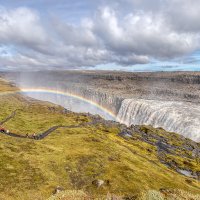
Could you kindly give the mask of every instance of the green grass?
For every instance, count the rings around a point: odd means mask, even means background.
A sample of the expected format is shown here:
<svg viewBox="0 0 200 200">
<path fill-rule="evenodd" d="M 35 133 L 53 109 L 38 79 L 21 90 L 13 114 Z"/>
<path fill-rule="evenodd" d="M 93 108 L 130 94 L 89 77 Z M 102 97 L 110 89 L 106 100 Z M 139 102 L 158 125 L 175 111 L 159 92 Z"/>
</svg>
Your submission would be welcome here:
<svg viewBox="0 0 200 200">
<path fill-rule="evenodd" d="M 158 190 L 162 188 L 182 189 L 195 194 L 200 192 L 200 183 L 196 180 L 185 177 L 168 168 L 160 162 L 157 156 L 156 147 L 149 144 L 138 139 L 132 140 L 130 139 L 126 140 L 118 136 L 119 130 L 118 126 L 93 125 L 80 128 L 62 128 L 57 130 L 41 141 L 37 141 L 26 139 L 13 138 L 0 134 L 0 199 L 11 200 L 47 199 L 58 185 L 63 187 L 67 190 L 82 190 L 88 195 L 105 195 L 109 192 L 121 196 L 129 196 L 137 194 L 147 190 Z M 0 118 L 1 120 L 9 115 L 16 109 L 22 109 L 17 112 L 16 116 L 5 124 L 5 127 L 14 132 L 19 134 L 34 133 L 39 133 L 55 125 L 75 125 L 93 120 L 92 118 L 85 115 L 72 113 L 62 114 L 63 108 L 54 105 L 50 103 L 31 100 L 26 99 L 18 94 L 13 95 L 0 96 L 0 105 L 1 109 Z M 100 188 L 96 188 L 91 182 L 96 179 L 109 180 L 111 183 Z M 192 181 L 188 183 L 188 179 Z M 8 85 L 5 89 L 8 90 Z"/>
</svg>

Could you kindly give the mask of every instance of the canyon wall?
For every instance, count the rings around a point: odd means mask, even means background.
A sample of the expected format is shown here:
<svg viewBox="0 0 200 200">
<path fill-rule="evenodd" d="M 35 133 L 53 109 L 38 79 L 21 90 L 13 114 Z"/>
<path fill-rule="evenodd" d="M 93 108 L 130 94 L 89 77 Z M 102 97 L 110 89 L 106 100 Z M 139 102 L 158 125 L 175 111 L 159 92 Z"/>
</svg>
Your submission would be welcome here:
<svg viewBox="0 0 200 200">
<path fill-rule="evenodd" d="M 94 102 L 111 111 L 117 116 L 117 120 L 128 125 L 144 124 L 151 125 L 155 127 L 161 127 L 169 131 L 176 132 L 194 140 L 200 141 L 200 130 L 198 126 L 200 123 L 200 73 L 196 72 L 152 73 L 137 73 L 115 72 L 107 72 L 85 71 L 80 72 L 70 71 L 66 71 L 62 72 L 44 72 L 24 73 L 16 75 L 9 74 L 10 78 L 21 87 L 36 88 L 43 88 L 52 89 L 56 91 L 61 91 L 75 94 Z M 63 97 L 56 96 L 54 102 L 66 107 L 70 103 Z M 99 114 L 100 112 L 84 105 L 76 108 L 81 112 L 86 111 Z M 46 100 L 53 100 L 48 97 Z"/>
</svg>

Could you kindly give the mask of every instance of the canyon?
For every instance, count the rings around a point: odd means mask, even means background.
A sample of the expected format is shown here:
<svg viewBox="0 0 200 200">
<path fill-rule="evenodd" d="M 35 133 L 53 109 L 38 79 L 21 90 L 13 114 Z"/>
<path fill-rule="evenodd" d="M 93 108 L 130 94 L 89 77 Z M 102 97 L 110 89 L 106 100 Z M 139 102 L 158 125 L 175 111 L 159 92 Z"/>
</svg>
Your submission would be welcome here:
<svg viewBox="0 0 200 200">
<path fill-rule="evenodd" d="M 138 73 L 105 71 L 54 71 L 48 72 L 38 71 L 40 72 L 7 73 L 2 75 L 14 83 L 20 88 L 28 88 L 34 90 L 42 88 L 45 90 L 51 90 L 55 92 L 49 93 L 26 92 L 30 96 L 42 100 L 50 101 L 58 104 L 68 109 L 78 112 L 89 112 L 93 114 L 99 114 L 105 118 L 111 120 L 116 120 L 127 125 L 151 125 L 154 127 L 161 127 L 168 131 L 175 132 L 198 142 L 200 141 L 200 131 L 198 126 L 200 123 L 200 72 L 162 72 L 152 73 L 142 72 Z M 96 107 L 82 101 L 73 98 L 60 95 L 56 91 L 59 91 L 80 96 L 82 98 L 93 102 L 110 111 L 117 118 L 114 118 L 107 113 Z"/>
</svg>

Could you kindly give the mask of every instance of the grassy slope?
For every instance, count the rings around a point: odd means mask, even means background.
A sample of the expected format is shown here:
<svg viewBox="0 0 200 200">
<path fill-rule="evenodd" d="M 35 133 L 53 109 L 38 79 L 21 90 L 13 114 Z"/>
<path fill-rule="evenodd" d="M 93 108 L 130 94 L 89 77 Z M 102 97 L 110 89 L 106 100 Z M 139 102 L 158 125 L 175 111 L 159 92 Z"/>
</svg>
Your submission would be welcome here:
<svg viewBox="0 0 200 200">
<path fill-rule="evenodd" d="M 192 182 L 186 181 L 187 177 L 180 175 L 159 162 L 156 152 L 156 147 L 139 140 L 126 140 L 118 136 L 119 128 L 116 126 L 95 125 L 82 128 L 66 129 L 60 129 L 56 131 L 42 141 L 37 141 L 25 139 L 19 139 L 1 135 L 0 136 L 0 199 L 18 199 L 22 200 L 35 199 L 45 199 L 50 196 L 55 187 L 59 185 L 69 190 L 76 189 L 81 189 L 95 195 L 106 193 L 109 191 L 118 195 L 129 195 L 150 189 L 158 190 L 161 188 L 179 188 L 194 193 L 200 193 L 200 183 L 192 178 Z M 21 134 L 39 132 L 43 131 L 54 125 L 67 125 L 76 124 L 93 120 L 85 115 L 70 113 L 66 114 L 62 114 L 63 108 L 49 103 L 30 100 L 24 98 L 18 94 L 0 96 L 0 120 L 4 119 L 13 111 L 18 108 L 23 110 L 18 111 L 15 117 L 5 124 L 4 126 L 14 132 Z M 91 184 L 94 179 L 110 180 L 110 184 L 98 189 Z M 0 91 L 16 90 L 0 80 Z M 152 153 L 147 150 L 152 148 Z"/>
</svg>

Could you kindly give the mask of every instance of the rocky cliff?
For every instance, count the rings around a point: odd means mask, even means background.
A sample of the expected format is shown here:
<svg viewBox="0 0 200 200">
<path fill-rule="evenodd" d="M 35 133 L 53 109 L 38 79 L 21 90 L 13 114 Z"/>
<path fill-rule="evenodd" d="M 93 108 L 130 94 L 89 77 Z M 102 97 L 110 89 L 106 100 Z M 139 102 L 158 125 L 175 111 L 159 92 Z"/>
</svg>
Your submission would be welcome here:
<svg viewBox="0 0 200 200">
<path fill-rule="evenodd" d="M 198 129 L 198 125 L 200 121 L 199 111 L 200 109 L 200 80 L 200 73 L 196 72 L 145 73 L 108 72 L 90 71 L 84 71 L 80 72 L 72 71 L 66 71 L 62 72 L 42 72 L 15 74 L 7 74 L 10 78 L 14 77 L 14 81 L 21 87 L 38 88 L 44 87 L 50 89 L 72 93 L 81 96 L 94 102 L 111 111 L 116 115 L 118 120 L 128 125 L 135 124 L 145 124 L 165 128 L 166 130 L 179 133 L 194 140 L 199 141 L 200 132 Z M 67 102 L 64 98 L 59 98 L 53 103 L 58 103 L 64 106 L 61 102 Z"/>
</svg>

